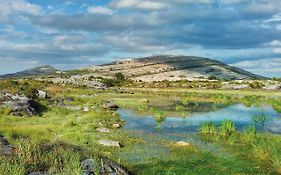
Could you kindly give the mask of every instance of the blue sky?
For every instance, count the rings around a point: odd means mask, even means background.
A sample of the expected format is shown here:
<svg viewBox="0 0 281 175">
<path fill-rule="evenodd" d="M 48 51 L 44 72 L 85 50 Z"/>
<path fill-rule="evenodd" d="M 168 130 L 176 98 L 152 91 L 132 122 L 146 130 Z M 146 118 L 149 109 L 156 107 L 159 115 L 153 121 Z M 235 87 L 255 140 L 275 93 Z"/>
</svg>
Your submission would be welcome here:
<svg viewBox="0 0 281 175">
<path fill-rule="evenodd" d="M 0 74 L 9 73 L 40 65 L 48 64 L 60 69 L 69 69 L 110 62 L 117 59 L 165 54 L 202 56 L 216 59 L 261 75 L 281 77 L 281 0 L 275 0 L 0 0 Z"/>
</svg>

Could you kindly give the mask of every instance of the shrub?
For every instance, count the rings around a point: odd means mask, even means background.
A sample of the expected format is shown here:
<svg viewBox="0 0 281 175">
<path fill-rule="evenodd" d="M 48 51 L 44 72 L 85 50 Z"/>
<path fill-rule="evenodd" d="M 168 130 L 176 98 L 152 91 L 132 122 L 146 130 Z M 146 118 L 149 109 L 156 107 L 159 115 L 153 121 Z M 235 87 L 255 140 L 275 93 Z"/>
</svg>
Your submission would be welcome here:
<svg viewBox="0 0 281 175">
<path fill-rule="evenodd" d="M 219 78 L 213 75 L 212 75 L 207 78 L 210 80 L 219 80 Z"/>
<path fill-rule="evenodd" d="M 119 72 L 114 75 L 114 76 L 116 80 L 122 82 L 120 81 L 125 81 L 125 79 L 124 75 L 120 72 Z"/>
<path fill-rule="evenodd" d="M 249 87 L 253 89 L 260 89 L 265 86 L 262 82 L 256 81 L 249 83 Z"/>
</svg>

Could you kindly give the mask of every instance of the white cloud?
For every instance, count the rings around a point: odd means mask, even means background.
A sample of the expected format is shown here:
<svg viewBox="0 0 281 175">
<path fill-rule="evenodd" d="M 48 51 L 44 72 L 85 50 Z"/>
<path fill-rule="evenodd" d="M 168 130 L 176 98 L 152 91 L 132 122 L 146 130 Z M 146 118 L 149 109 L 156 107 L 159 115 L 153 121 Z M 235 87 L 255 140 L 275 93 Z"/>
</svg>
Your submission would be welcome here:
<svg viewBox="0 0 281 175">
<path fill-rule="evenodd" d="M 273 51 L 273 53 L 277 54 L 281 54 L 281 48 L 275 48 Z"/>
<path fill-rule="evenodd" d="M 24 13 L 28 14 L 37 15 L 41 13 L 42 8 L 38 5 L 32 4 L 23 0 L 0 0 L 0 15 L 5 16 L 12 14 L 20 13 Z"/>
<path fill-rule="evenodd" d="M 113 10 L 109 9 L 109 8 L 101 6 L 92 6 L 94 7 L 89 7 L 88 10 L 89 13 L 96 14 L 101 14 L 112 15 L 114 13 Z"/>
<path fill-rule="evenodd" d="M 276 76 L 280 76 L 281 72 L 281 68 L 280 70 L 281 64 L 281 58 L 273 58 L 271 59 L 251 60 L 238 62 L 239 63 L 232 64 L 232 66 L 234 66 L 242 68 L 254 73 L 264 75 L 268 75 L 273 77 Z"/>
<path fill-rule="evenodd" d="M 277 40 L 275 40 L 271 42 L 270 45 L 273 46 L 281 46 L 281 41 Z"/>
<path fill-rule="evenodd" d="M 166 0 L 115 0 L 109 5 L 111 6 L 118 9 L 127 8 L 133 9 L 148 10 L 159 10 L 167 8 L 175 5 L 182 4 L 209 4 L 213 2 L 213 0 L 172 0 L 174 1 Z"/>
</svg>

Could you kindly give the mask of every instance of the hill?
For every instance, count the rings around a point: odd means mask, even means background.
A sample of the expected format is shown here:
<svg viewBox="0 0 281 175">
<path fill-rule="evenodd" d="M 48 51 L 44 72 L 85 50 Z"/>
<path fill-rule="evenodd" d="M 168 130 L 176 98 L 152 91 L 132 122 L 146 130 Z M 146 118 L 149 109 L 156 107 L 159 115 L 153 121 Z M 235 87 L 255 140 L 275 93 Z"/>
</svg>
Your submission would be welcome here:
<svg viewBox="0 0 281 175">
<path fill-rule="evenodd" d="M 46 75 L 50 75 L 55 74 L 60 71 L 58 71 L 58 70 L 49 65 L 42 65 L 44 66 L 40 66 L 29 69 L 22 71 L 11 74 L 1 75 L 0 78 L 15 78 L 22 77 L 33 76 Z"/>
<path fill-rule="evenodd" d="M 195 80 L 219 79 L 224 80 L 231 80 L 254 79 L 268 79 L 265 77 L 257 75 L 236 67 L 230 66 L 219 61 L 213 60 L 208 58 L 189 56 L 178 56 L 162 55 L 160 56 L 154 56 L 135 59 L 128 59 L 114 62 L 107 64 L 91 67 L 90 69 L 95 71 L 95 72 L 104 76 L 113 76 L 115 73 L 120 72 L 124 74 L 128 78 L 139 81 L 143 81 L 147 82 L 168 80 L 171 81 L 181 80 L 185 79 L 190 81 Z"/>
</svg>

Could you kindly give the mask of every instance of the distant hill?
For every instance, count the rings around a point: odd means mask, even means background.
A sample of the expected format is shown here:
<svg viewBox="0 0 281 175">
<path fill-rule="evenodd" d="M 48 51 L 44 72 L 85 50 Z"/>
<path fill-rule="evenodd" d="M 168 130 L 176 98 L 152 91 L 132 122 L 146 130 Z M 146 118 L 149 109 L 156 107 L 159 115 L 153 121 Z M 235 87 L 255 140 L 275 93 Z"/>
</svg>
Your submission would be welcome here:
<svg viewBox="0 0 281 175">
<path fill-rule="evenodd" d="M 22 77 L 33 76 L 46 75 L 50 75 L 55 74 L 59 72 L 60 71 L 56 69 L 49 65 L 42 65 L 44 66 L 40 66 L 29 69 L 19 72 L 14 73 L 12 74 L 0 75 L 0 78 L 15 78 Z"/>
<path fill-rule="evenodd" d="M 214 60 L 207 58 L 191 56 L 181 56 L 162 55 L 158 56 L 154 56 L 135 59 L 128 59 L 114 62 L 107 64 L 97 66 L 90 68 L 97 73 L 106 76 L 113 76 L 115 73 L 120 72 L 124 74 L 125 76 L 134 80 L 150 82 L 155 81 L 161 81 L 166 80 L 173 81 L 186 79 L 191 81 L 194 80 L 203 80 L 212 79 L 231 80 L 254 79 L 266 79 L 268 78 L 258 75 L 254 74 L 242 69 L 236 67 L 230 66 L 219 61 Z"/>
</svg>

